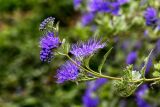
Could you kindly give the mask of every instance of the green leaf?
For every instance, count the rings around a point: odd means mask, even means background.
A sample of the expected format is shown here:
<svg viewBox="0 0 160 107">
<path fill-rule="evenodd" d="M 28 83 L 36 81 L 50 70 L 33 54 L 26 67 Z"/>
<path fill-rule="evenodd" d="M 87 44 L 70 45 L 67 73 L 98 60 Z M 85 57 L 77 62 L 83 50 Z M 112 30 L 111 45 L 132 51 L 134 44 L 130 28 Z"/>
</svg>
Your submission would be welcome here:
<svg viewBox="0 0 160 107">
<path fill-rule="evenodd" d="M 149 57 L 146 57 L 144 61 L 145 63 L 142 69 L 141 70 L 142 77 L 145 78 L 145 72 L 148 62 L 153 50 L 151 50 L 151 51 L 148 56 Z"/>
<path fill-rule="evenodd" d="M 56 50 L 61 53 L 68 54 L 70 48 L 70 44 L 68 42 L 67 43 L 65 39 L 63 39 L 62 42 L 61 46 L 57 49 Z"/>
<path fill-rule="evenodd" d="M 65 42 L 66 44 L 66 39 L 63 39 L 62 42 L 62 47 L 64 47 Z"/>
<path fill-rule="evenodd" d="M 155 77 L 160 77 L 160 72 L 156 71 L 154 71 L 152 75 Z"/>
<path fill-rule="evenodd" d="M 50 31 L 56 31 L 56 29 L 54 27 L 54 21 L 49 21 L 46 26 L 46 29 Z"/>
<path fill-rule="evenodd" d="M 56 25 L 56 32 L 59 32 L 59 22 L 60 24 L 59 20 Z"/>
<path fill-rule="evenodd" d="M 91 59 L 93 55 L 90 55 L 89 57 L 84 60 L 85 66 L 89 69 L 90 69 L 89 65 L 90 59 Z"/>
<path fill-rule="evenodd" d="M 154 64 L 154 68 L 159 71 L 160 71 L 160 63 L 156 63 L 158 64 Z"/>
<path fill-rule="evenodd" d="M 135 83 L 129 83 L 129 82 L 124 80 L 120 81 L 119 80 L 115 80 L 113 83 L 115 93 L 119 95 L 119 96 L 126 97 L 127 97 L 134 93 L 137 88 L 139 85 Z"/>
<path fill-rule="evenodd" d="M 102 68 L 106 60 L 106 59 L 110 53 L 112 49 L 111 47 L 109 51 L 107 51 L 107 52 L 103 57 L 103 58 L 99 66 L 98 67 L 98 71 L 101 73 Z"/>
<path fill-rule="evenodd" d="M 68 54 L 66 53 L 68 53 L 70 48 L 70 44 L 66 42 L 64 46 L 64 53 Z"/>
<path fill-rule="evenodd" d="M 132 77 L 133 65 L 129 65 L 126 67 L 127 68 L 123 70 L 124 76 L 123 74 L 123 79 L 127 81 L 130 80 L 132 80 Z"/>
</svg>

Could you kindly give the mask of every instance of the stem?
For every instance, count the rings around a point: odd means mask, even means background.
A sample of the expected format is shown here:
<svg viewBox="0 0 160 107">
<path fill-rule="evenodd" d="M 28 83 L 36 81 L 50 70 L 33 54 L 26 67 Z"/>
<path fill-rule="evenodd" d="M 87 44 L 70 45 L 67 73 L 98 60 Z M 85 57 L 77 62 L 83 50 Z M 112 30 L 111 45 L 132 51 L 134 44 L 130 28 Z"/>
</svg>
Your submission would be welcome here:
<svg viewBox="0 0 160 107">
<path fill-rule="evenodd" d="M 155 81 L 160 80 L 160 78 L 153 78 L 149 79 L 145 79 L 145 81 L 149 82 L 150 81 Z"/>
<path fill-rule="evenodd" d="M 116 80 L 122 80 L 122 78 L 114 77 L 103 75 L 96 72 L 92 70 L 89 70 L 79 65 L 71 58 L 70 57 L 69 55 L 65 54 L 65 57 L 66 55 L 69 59 L 70 60 L 76 65 L 85 71 L 97 77 L 104 78 L 106 78 Z"/>
<path fill-rule="evenodd" d="M 92 78 L 87 78 L 79 80 L 77 81 L 88 81 L 97 79 L 99 77 L 94 77 Z"/>
<path fill-rule="evenodd" d="M 72 61 L 75 65 L 79 67 L 83 70 L 97 77 L 91 78 L 87 78 L 82 80 L 82 81 L 93 80 L 99 77 L 100 78 L 105 78 L 113 80 L 123 80 L 123 78 L 109 76 L 101 74 L 98 73 L 89 68 L 89 70 L 77 64 L 69 55 L 58 52 L 57 51 L 58 54 L 66 56 L 68 59 Z M 143 82 L 147 82 L 156 81 L 160 80 L 160 76 L 159 78 L 152 78 L 148 79 L 144 78 L 137 80 L 132 80 L 128 82 L 131 82 L 136 83 Z"/>
<path fill-rule="evenodd" d="M 146 82 L 148 82 L 160 80 L 160 78 L 156 78 L 146 79 L 142 79 L 144 78 L 138 80 L 132 81 L 130 82 L 135 82 L 135 83 L 143 81 Z"/>
</svg>

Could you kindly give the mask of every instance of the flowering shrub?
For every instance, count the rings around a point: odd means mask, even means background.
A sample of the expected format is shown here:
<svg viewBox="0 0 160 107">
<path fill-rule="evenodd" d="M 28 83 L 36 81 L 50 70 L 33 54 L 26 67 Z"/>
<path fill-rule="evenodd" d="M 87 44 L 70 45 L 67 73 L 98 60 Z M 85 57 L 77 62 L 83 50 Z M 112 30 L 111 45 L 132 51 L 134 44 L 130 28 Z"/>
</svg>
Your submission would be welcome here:
<svg viewBox="0 0 160 107">
<path fill-rule="evenodd" d="M 45 62 L 45 61 L 49 61 L 53 58 L 53 53 L 56 55 L 61 55 L 68 58 L 68 61 L 61 66 L 57 71 L 55 78 L 57 79 L 57 83 L 63 83 L 69 81 L 75 82 L 77 83 L 81 81 L 92 81 L 87 83 L 87 88 L 85 93 L 83 97 L 83 102 L 85 107 L 96 107 L 100 104 L 99 98 L 96 92 L 103 84 L 105 84 L 106 78 L 108 81 L 112 80 L 113 92 L 122 97 L 128 97 L 135 93 L 137 105 L 140 107 L 149 107 L 150 105 L 143 98 L 143 94 L 145 94 L 145 91 L 148 90 L 147 85 L 155 84 L 159 85 L 160 81 L 160 62 L 153 63 L 153 57 L 157 57 L 155 55 L 158 47 L 151 49 L 146 58 L 143 58 L 144 62 L 138 70 L 135 64 L 138 58 L 138 51 L 141 47 L 141 42 L 135 44 L 134 49 L 130 52 L 126 58 L 126 67 L 120 71 L 123 75 L 112 76 L 106 75 L 102 69 L 108 56 L 109 56 L 112 51 L 113 47 L 109 46 L 108 50 L 101 59 L 98 63 L 98 67 L 94 70 L 89 66 L 94 64 L 90 61 L 98 51 L 107 47 L 109 43 L 101 36 L 101 40 L 96 34 L 97 37 L 92 37 L 85 42 L 81 41 L 75 44 L 69 45 L 68 44 L 65 39 L 59 40 L 59 28 L 58 23 L 54 25 L 54 18 L 50 17 L 43 21 L 40 25 L 40 30 L 45 33 L 45 37 L 41 38 L 40 45 L 42 49 L 40 53 L 40 59 Z M 81 19 L 81 25 L 85 27 L 86 26 L 90 26 L 95 25 L 97 30 L 104 32 L 108 32 L 101 28 L 102 25 L 111 26 L 110 29 L 115 30 L 119 24 L 118 25 L 119 18 L 127 17 L 124 12 L 123 14 L 121 8 L 122 7 L 129 4 L 134 1 L 128 0 L 89 0 L 85 1 L 81 0 L 74 0 L 74 8 L 78 10 L 83 8 L 81 7 L 87 7 L 83 11 Z M 158 13 L 155 8 L 151 7 L 147 7 L 144 11 L 144 15 L 138 16 L 145 21 L 146 25 L 152 28 L 155 33 L 159 32 L 159 27 L 160 25 L 159 20 Z M 147 76 L 152 66 L 152 62 L 154 66 L 154 69 L 151 76 Z M 112 23 L 105 22 L 105 18 L 110 18 Z M 116 32 L 117 34 L 124 30 L 126 27 Z M 145 31 L 145 36 L 148 36 L 147 31 Z M 125 51 L 126 46 L 122 47 Z M 57 37 L 53 36 L 57 33 Z M 143 2 L 144 4 L 148 1 Z M 132 26 L 128 26 L 130 27 L 126 29 L 128 29 Z"/>
</svg>

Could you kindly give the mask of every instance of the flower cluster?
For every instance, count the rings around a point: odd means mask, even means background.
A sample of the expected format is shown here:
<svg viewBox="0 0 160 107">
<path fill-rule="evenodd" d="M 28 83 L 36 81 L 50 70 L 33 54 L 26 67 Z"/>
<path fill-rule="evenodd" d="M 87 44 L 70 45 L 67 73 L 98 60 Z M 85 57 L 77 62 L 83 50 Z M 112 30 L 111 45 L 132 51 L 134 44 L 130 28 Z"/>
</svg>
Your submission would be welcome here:
<svg viewBox="0 0 160 107">
<path fill-rule="evenodd" d="M 134 64 L 137 58 L 137 52 L 133 51 L 129 53 L 126 60 L 126 64 Z"/>
<path fill-rule="evenodd" d="M 56 74 L 57 82 L 58 83 L 62 83 L 66 81 L 70 81 L 68 80 L 72 81 L 76 80 L 78 76 L 79 72 L 79 67 L 77 65 L 70 61 L 68 61 L 60 67 L 57 71 L 57 76 Z M 79 65 L 80 65 L 80 62 L 78 61 L 74 61 Z"/>
<path fill-rule="evenodd" d="M 81 81 L 92 80 L 97 79 L 97 80 L 87 83 L 88 88 L 87 89 L 84 96 L 83 97 L 83 102 L 85 107 L 96 107 L 99 103 L 99 98 L 97 94 L 96 93 L 99 88 L 100 87 L 104 84 L 105 84 L 107 80 L 103 78 L 105 78 L 112 79 L 118 81 L 120 81 L 117 86 L 121 87 L 118 89 L 124 89 L 124 91 L 122 91 L 120 95 L 128 96 L 132 94 L 127 92 L 128 91 L 134 92 L 136 88 L 134 87 L 138 86 L 137 82 L 138 83 L 148 81 L 156 80 L 158 78 L 154 79 L 149 79 L 145 78 L 145 74 L 148 73 L 152 65 L 152 59 L 149 57 L 147 57 L 147 64 L 145 61 L 144 67 L 139 71 L 133 70 L 134 66 L 130 67 L 133 69 L 127 69 L 124 77 L 115 77 L 103 75 L 101 72 L 102 68 L 109 53 L 111 49 L 105 54 L 101 62 L 98 67 L 98 72 L 97 72 L 93 70 L 89 67 L 89 61 L 92 55 L 98 51 L 98 50 L 103 48 L 106 46 L 106 42 L 102 42 L 102 39 L 92 38 L 85 42 L 79 42 L 70 46 L 68 46 L 66 50 L 65 47 L 66 46 L 65 42 L 61 42 L 57 34 L 58 34 L 58 27 L 57 25 L 55 29 L 52 25 L 54 25 L 47 24 L 51 22 L 54 23 L 54 17 L 50 17 L 46 19 L 40 24 L 40 30 L 45 32 L 43 36 L 40 40 L 40 45 L 41 49 L 40 54 L 40 60 L 44 62 L 48 61 L 49 63 L 53 57 L 55 53 L 61 55 L 66 56 L 69 60 L 59 67 L 56 73 L 57 83 L 63 83 L 67 81 Z M 82 18 L 82 24 L 87 25 L 90 21 L 94 19 L 96 13 L 98 12 L 102 12 L 109 13 L 115 15 L 119 15 L 120 6 L 128 2 L 128 0 L 89 0 L 87 5 L 88 7 L 88 11 Z M 153 8 L 148 8 L 145 13 L 146 23 L 149 26 L 157 26 L 158 24 L 158 16 L 156 10 Z M 135 49 L 129 53 L 126 59 L 126 63 L 129 64 L 133 64 L 136 62 L 137 58 L 137 50 L 141 47 L 141 43 L 136 42 L 138 43 L 134 46 Z M 141 95 L 139 94 L 141 91 L 136 93 L 137 104 L 140 105 L 142 104 L 145 105 L 145 101 L 143 100 Z M 75 0 L 74 2 L 76 7 L 78 7 L 82 1 L 83 0 Z M 53 32 L 51 28 L 50 31 L 48 27 L 53 27 Z M 145 72 L 143 68 L 147 68 Z M 63 43 L 61 47 L 59 46 Z M 129 81 L 131 83 L 128 83 L 128 79 Z M 87 58 L 87 60 L 84 59 Z M 57 49 L 56 51 L 54 50 Z M 125 88 L 122 87 L 124 86 Z M 127 87 L 132 87 L 130 88 Z"/>
<path fill-rule="evenodd" d="M 74 56 L 74 60 L 68 61 L 60 67 L 57 71 L 57 76 L 56 74 L 57 82 L 58 83 L 62 83 L 66 81 L 72 81 L 76 80 L 79 75 L 79 66 L 81 65 L 81 61 L 80 58 L 84 59 L 83 58 L 90 55 L 94 53 L 99 49 L 104 48 L 106 45 L 106 43 L 101 43 L 101 40 L 93 38 L 87 41 L 88 42 L 83 42 L 72 45 L 70 52 Z M 55 49 L 59 48 L 61 44 L 59 37 L 57 37 L 54 35 L 54 31 L 47 31 L 47 33 L 41 38 L 40 43 L 41 50 L 40 53 L 40 57 L 41 61 L 45 62 L 46 61 L 50 62 L 53 57 L 54 52 L 52 51 Z M 55 18 L 50 17 L 46 19 L 41 23 L 49 23 L 53 19 Z"/>
<path fill-rule="evenodd" d="M 95 93 L 88 90 L 86 90 L 85 95 L 83 97 L 83 103 L 84 107 L 97 107 L 99 103 L 99 100 L 98 95 L 97 97 Z"/>
<path fill-rule="evenodd" d="M 95 13 L 90 13 L 92 12 L 83 14 L 83 16 L 81 18 L 81 22 L 83 26 L 85 26 L 92 22 L 95 16 Z"/>
<path fill-rule="evenodd" d="M 127 2 L 129 1 L 127 0 L 121 0 L 123 1 L 119 0 L 111 0 L 113 1 L 109 0 L 90 0 L 88 3 L 88 8 L 90 12 L 103 12 L 110 13 L 114 15 L 118 15 L 119 14 L 120 6 L 126 3 Z"/>
<path fill-rule="evenodd" d="M 137 90 L 136 95 L 136 100 L 138 107 L 151 107 L 144 99 L 143 97 L 147 91 L 148 89 L 147 85 L 143 84 L 145 85 L 143 85 Z"/>
<path fill-rule="evenodd" d="M 160 18 L 159 20 L 158 15 L 156 9 L 152 7 L 148 7 L 145 12 L 144 15 L 146 21 L 146 25 L 149 26 L 156 27 L 160 25 L 159 22 Z"/>
<path fill-rule="evenodd" d="M 104 47 L 105 45 L 105 43 L 101 43 L 101 40 L 93 39 L 91 39 L 85 43 L 81 43 L 83 42 L 76 44 L 72 45 L 72 47 L 70 51 L 70 53 L 74 55 L 74 60 L 75 58 L 74 62 L 68 61 L 57 70 L 57 74 L 56 78 L 58 79 L 57 82 L 58 83 L 62 83 L 66 81 L 72 81 L 76 80 L 79 74 L 79 67 L 81 65 L 81 61 L 83 61 L 79 59 L 90 55 L 97 51 L 99 49 Z M 77 66 L 78 64 L 79 66 Z"/>
<path fill-rule="evenodd" d="M 59 47 L 61 43 L 59 39 L 59 38 L 54 36 L 54 32 L 47 32 L 46 36 L 45 34 L 44 37 L 41 38 L 40 43 L 41 50 L 40 53 L 40 57 L 41 61 L 45 61 L 43 62 L 47 61 L 50 62 L 51 58 L 53 57 L 53 53 L 52 50 Z"/>
<path fill-rule="evenodd" d="M 150 70 L 153 65 L 152 60 L 152 58 L 150 57 L 147 63 L 146 67 L 145 74 L 148 74 Z"/>
<path fill-rule="evenodd" d="M 74 7 L 75 9 L 79 7 L 82 1 L 83 0 L 73 0 Z"/>
<path fill-rule="evenodd" d="M 127 65 L 131 64 L 135 64 L 136 61 L 138 57 L 137 56 L 137 52 L 135 51 L 131 51 L 127 56 L 126 60 L 126 64 L 129 64 Z M 145 74 L 149 74 L 148 73 L 150 70 L 153 64 L 152 63 L 152 57 L 150 57 L 147 63 L 146 67 Z M 144 64 L 143 65 L 144 67 Z"/>
<path fill-rule="evenodd" d="M 94 81 L 91 81 L 87 83 L 87 88 L 84 95 L 82 99 L 83 101 L 84 107 L 98 107 L 99 101 L 99 97 L 97 95 L 96 91 L 107 82 L 107 79 L 101 78 L 98 79 Z"/>
<path fill-rule="evenodd" d="M 53 17 L 49 17 L 45 19 L 44 18 L 44 22 L 43 20 L 40 25 L 39 30 L 43 30 L 46 29 L 46 25 L 50 22 L 54 23 L 55 18 Z"/>
<path fill-rule="evenodd" d="M 97 51 L 97 50 L 105 47 L 106 45 L 106 43 L 102 43 L 101 40 L 91 38 L 91 39 L 84 43 L 83 42 L 75 44 L 72 45 L 70 52 L 72 54 L 76 57 L 81 57 L 82 58 L 90 55 Z"/>
<path fill-rule="evenodd" d="M 144 95 L 148 89 L 147 85 L 141 85 L 146 82 L 158 84 L 160 77 L 160 69 L 159 65 L 155 65 L 159 67 L 152 73 L 153 78 L 148 78 L 150 73 L 149 72 L 153 64 L 153 57 L 157 56 L 160 51 L 159 47 L 160 43 L 160 39 L 157 43 L 152 55 L 152 50 L 149 55 L 145 60 L 144 63 L 141 63 L 140 66 L 135 64 L 138 58 L 138 51 L 143 47 L 142 40 L 147 39 L 143 37 L 138 39 L 134 45 L 129 41 L 125 41 L 122 48 L 125 53 L 131 50 L 126 57 L 126 64 L 128 65 L 124 71 L 123 69 L 123 76 L 117 77 L 106 75 L 102 72 L 104 63 L 105 64 L 106 59 L 110 52 L 111 48 L 105 55 L 101 57 L 102 59 L 100 63 L 99 62 L 95 64 L 94 69 L 90 68 L 90 60 L 94 54 L 100 49 L 104 48 L 106 46 L 106 42 L 103 42 L 102 39 L 92 38 L 84 42 L 80 42 L 70 45 L 63 40 L 62 44 L 58 36 L 58 23 L 55 29 L 53 26 L 55 18 L 49 17 L 43 21 L 40 25 L 39 29 L 45 32 L 43 36 L 40 40 L 40 45 L 41 49 L 40 54 L 40 60 L 44 62 L 50 62 L 54 55 L 62 55 L 69 59 L 62 65 L 57 69 L 55 77 L 57 80 L 56 82 L 60 84 L 68 81 L 72 81 L 78 83 L 79 81 L 83 81 L 94 80 L 87 83 L 87 88 L 82 98 L 83 103 L 84 107 L 98 107 L 100 101 L 97 90 L 107 82 L 107 79 L 111 79 L 114 80 L 113 85 L 114 86 L 113 91 L 123 97 L 127 97 L 136 92 L 135 94 L 136 102 L 139 107 L 151 107 L 144 99 Z M 113 15 L 117 16 L 120 15 L 120 10 L 122 5 L 130 1 L 128 0 L 88 0 L 84 2 L 88 3 L 87 4 L 87 11 L 82 14 L 81 21 L 83 26 L 86 26 L 96 18 L 97 13 L 109 13 L 109 15 Z M 156 9 L 150 7 L 145 10 L 144 17 L 146 20 L 146 25 L 154 28 L 158 26 L 160 27 L 160 20 L 157 13 Z M 103 21 L 106 25 L 109 21 L 109 25 L 111 25 L 110 20 L 107 19 L 111 17 L 106 17 L 101 21 L 97 19 L 97 24 L 103 24 Z M 74 0 L 75 9 L 82 7 L 81 4 L 84 0 Z M 130 19 L 130 14 L 126 17 L 122 15 L 122 19 L 117 18 L 113 18 L 113 22 L 119 21 L 127 19 Z M 117 24 L 112 23 L 113 26 L 108 26 L 103 28 L 114 28 Z M 117 58 L 121 59 L 121 54 L 116 56 L 116 55 L 111 58 L 115 59 Z M 116 29 L 114 34 L 118 34 L 121 30 Z M 115 42 L 119 42 L 119 38 L 115 38 Z M 148 33 L 146 29 L 145 36 L 148 36 Z M 104 26 L 96 26 L 98 29 Z M 115 30 L 113 29 L 113 31 L 108 33 L 111 34 Z M 132 47 L 132 49 L 129 49 L 128 46 Z M 96 72 L 95 66 L 98 68 Z M 103 68 L 110 71 L 109 67 L 109 69 Z M 135 90 L 140 87 L 137 91 Z M 101 18 L 101 15 L 98 16 Z M 54 29 L 48 29 L 53 28 Z M 154 31 L 157 32 L 157 30 Z M 114 64 L 119 65 L 120 64 Z M 127 26 L 128 22 L 126 25 Z"/>
<path fill-rule="evenodd" d="M 49 17 L 47 18 L 43 21 L 42 22 L 40 25 L 39 29 L 42 31 L 45 29 L 46 30 L 43 36 L 40 40 L 40 44 L 39 42 L 41 48 L 40 55 L 40 60 L 44 62 L 48 61 L 49 63 L 53 57 L 53 54 L 55 54 L 51 51 L 54 51 L 52 50 L 58 48 L 61 44 L 61 42 L 59 38 L 60 37 L 55 36 L 55 35 L 54 31 L 48 31 L 46 28 L 48 23 L 52 22 L 53 23 L 54 23 L 54 19 L 56 18 L 53 17 Z"/>
<path fill-rule="evenodd" d="M 119 11 L 121 6 L 122 5 L 130 1 L 128 0 L 88 0 L 87 3 L 87 11 L 82 15 L 81 22 L 83 26 L 85 26 L 89 24 L 94 18 L 96 14 L 100 12 L 101 13 L 111 13 L 113 15 L 119 15 Z M 74 6 L 77 7 L 81 4 L 82 1 L 80 0 L 74 0 Z"/>
</svg>

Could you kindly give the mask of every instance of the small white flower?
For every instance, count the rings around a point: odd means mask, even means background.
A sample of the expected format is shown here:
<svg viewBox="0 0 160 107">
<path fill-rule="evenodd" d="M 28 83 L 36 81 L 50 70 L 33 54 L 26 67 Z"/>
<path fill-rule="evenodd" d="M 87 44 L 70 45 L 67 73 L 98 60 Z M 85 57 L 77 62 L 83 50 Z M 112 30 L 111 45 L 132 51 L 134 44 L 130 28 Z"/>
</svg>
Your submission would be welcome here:
<svg viewBox="0 0 160 107">
<path fill-rule="evenodd" d="M 132 79 L 135 80 L 142 78 L 141 77 L 141 73 L 140 75 L 139 71 L 134 70 L 133 72 L 132 70 Z"/>
</svg>

